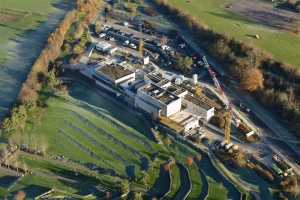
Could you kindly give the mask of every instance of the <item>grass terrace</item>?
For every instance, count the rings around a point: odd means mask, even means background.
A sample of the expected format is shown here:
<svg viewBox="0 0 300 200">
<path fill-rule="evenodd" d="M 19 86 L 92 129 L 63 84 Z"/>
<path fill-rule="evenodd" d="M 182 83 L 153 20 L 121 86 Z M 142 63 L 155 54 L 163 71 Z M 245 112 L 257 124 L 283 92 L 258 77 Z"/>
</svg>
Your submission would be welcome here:
<svg viewBox="0 0 300 200">
<path fill-rule="evenodd" d="M 185 163 L 187 157 L 194 157 L 197 153 L 170 136 L 170 144 L 159 145 L 154 142 L 150 130 L 151 126 L 144 116 L 121 102 L 89 85 L 77 82 L 74 82 L 70 89 L 69 95 L 62 97 L 44 91 L 41 97 L 46 104 L 38 111 L 39 115 L 30 116 L 24 132 L 15 132 L 9 140 L 32 149 L 46 149 L 46 156 L 43 157 L 20 151 L 15 156 L 10 158 L 9 163 L 20 166 L 26 166 L 32 173 L 16 181 L 19 175 L 9 175 L 10 178 L 0 177 L 0 188 L 2 182 L 16 182 L 9 192 L 6 191 L 8 184 L 3 185 L 3 190 L 0 194 L 4 195 L 8 193 L 9 198 L 20 190 L 24 190 L 30 198 L 41 194 L 51 189 L 58 189 L 70 194 L 83 195 L 93 194 L 99 198 L 108 188 L 114 195 L 118 195 L 118 185 L 124 180 L 131 180 L 131 184 L 138 183 L 138 188 L 143 191 L 147 191 L 154 196 L 164 194 L 168 188 L 168 179 L 163 169 L 163 165 L 172 157 L 176 162 Z M 181 176 L 182 172 L 174 163 L 171 172 L 172 179 L 171 190 L 167 198 L 173 199 L 181 192 L 185 193 L 186 185 L 182 183 L 188 181 Z M 187 167 L 192 183 L 192 190 L 188 199 L 199 199 L 202 189 L 201 178 L 198 167 L 195 162 L 191 167 Z M 221 187 L 217 181 L 209 185 L 211 192 L 221 189 L 226 194 L 227 188 Z M 141 177 L 146 173 L 148 177 L 141 182 Z"/>
</svg>

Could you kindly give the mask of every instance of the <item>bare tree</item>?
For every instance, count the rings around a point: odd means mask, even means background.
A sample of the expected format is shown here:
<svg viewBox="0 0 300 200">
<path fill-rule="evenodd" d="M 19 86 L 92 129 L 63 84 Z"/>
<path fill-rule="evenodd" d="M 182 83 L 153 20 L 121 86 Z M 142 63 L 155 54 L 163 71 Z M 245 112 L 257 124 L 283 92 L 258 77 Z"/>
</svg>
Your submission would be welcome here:
<svg viewBox="0 0 300 200">
<path fill-rule="evenodd" d="M 256 68 L 252 68 L 254 69 L 250 69 L 246 71 L 245 71 L 241 78 L 241 87 L 245 90 L 251 92 L 253 92 L 259 89 L 261 89 L 263 88 L 263 84 L 264 80 L 262 72 L 258 69 Z"/>
</svg>

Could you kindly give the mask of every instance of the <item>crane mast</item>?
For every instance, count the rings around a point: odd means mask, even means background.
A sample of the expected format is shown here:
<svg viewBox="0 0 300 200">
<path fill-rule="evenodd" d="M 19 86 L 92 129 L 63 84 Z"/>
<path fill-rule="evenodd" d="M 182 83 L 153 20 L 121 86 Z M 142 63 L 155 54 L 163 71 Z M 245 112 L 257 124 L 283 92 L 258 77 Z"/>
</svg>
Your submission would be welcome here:
<svg viewBox="0 0 300 200">
<path fill-rule="evenodd" d="M 202 59 L 204 63 L 204 67 L 208 70 L 209 74 L 213 81 L 215 86 L 217 89 L 219 94 L 222 96 L 224 103 L 226 107 L 225 116 L 224 115 L 225 120 L 224 133 L 224 138 L 225 142 L 230 143 L 231 128 L 232 118 L 234 118 L 234 123 L 235 121 L 238 127 L 238 122 L 239 120 L 233 115 L 231 103 L 225 93 L 220 83 L 217 78 L 215 73 L 211 68 L 205 56 L 203 56 Z"/>
</svg>

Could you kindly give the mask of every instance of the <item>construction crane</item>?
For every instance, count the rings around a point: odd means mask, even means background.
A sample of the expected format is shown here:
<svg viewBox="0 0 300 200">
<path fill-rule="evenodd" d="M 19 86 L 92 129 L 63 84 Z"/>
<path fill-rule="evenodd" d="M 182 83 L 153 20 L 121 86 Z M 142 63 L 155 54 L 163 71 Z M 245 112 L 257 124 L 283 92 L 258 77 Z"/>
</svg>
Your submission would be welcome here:
<svg viewBox="0 0 300 200">
<path fill-rule="evenodd" d="M 140 39 L 139 42 L 139 50 L 138 48 L 140 56 L 143 57 L 144 55 L 144 43 L 143 39 Z"/>
<path fill-rule="evenodd" d="M 216 88 L 217 88 L 218 92 L 222 97 L 225 105 L 226 107 L 226 109 L 231 109 L 231 104 L 229 100 L 225 94 L 225 93 L 218 80 L 215 73 L 211 68 L 205 56 L 203 56 L 202 59 L 204 63 L 204 66 L 208 71 L 210 75 L 210 76 L 212 79 Z"/>
<path fill-rule="evenodd" d="M 205 56 L 203 56 L 202 59 L 204 63 L 204 67 L 208 70 L 209 74 L 213 81 L 216 88 L 217 88 L 218 92 L 221 96 L 226 107 L 225 116 L 225 122 L 224 131 L 225 139 L 224 137 L 225 142 L 230 143 L 231 127 L 231 123 L 234 122 L 237 128 L 240 120 L 233 114 L 232 109 L 232 105 L 230 101 L 226 95 L 221 85 L 216 76 L 216 74 L 211 68 Z M 232 117 L 235 120 L 233 121 L 232 121 Z"/>
<path fill-rule="evenodd" d="M 225 117 L 224 115 L 225 120 L 224 131 L 224 140 L 228 145 L 231 141 L 231 129 L 232 115 L 231 110 L 226 110 L 225 113 Z"/>
</svg>

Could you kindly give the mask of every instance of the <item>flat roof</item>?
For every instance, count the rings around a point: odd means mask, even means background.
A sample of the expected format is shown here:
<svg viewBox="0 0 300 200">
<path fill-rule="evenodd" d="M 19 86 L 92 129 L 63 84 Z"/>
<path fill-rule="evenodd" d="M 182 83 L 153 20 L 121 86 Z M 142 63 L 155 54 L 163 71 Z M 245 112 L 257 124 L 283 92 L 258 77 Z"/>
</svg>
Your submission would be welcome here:
<svg viewBox="0 0 300 200">
<path fill-rule="evenodd" d="M 117 80 L 125 76 L 126 76 L 131 74 L 135 72 L 133 72 L 128 69 L 127 69 L 122 66 L 114 64 L 109 64 L 111 65 L 107 65 L 97 68 L 96 71 L 97 74 L 100 75 L 104 74 L 111 78 L 113 80 Z"/>
<path fill-rule="evenodd" d="M 104 49 L 109 48 L 113 46 L 109 43 L 104 41 L 99 41 L 96 45 L 97 49 L 98 48 Z"/>
<path fill-rule="evenodd" d="M 185 96 L 185 100 L 186 100 L 192 103 L 205 109 L 208 110 L 212 108 L 213 108 L 215 107 L 211 105 L 206 101 L 202 98 L 198 98 L 191 95 L 192 94 L 188 94 Z"/>
<path fill-rule="evenodd" d="M 160 101 L 165 104 L 168 104 L 175 100 L 179 99 L 179 97 L 156 85 L 152 83 L 150 83 L 142 88 L 142 91 L 146 93 L 148 95 Z"/>
<path fill-rule="evenodd" d="M 178 112 L 170 116 L 170 119 L 174 121 L 183 126 L 184 126 L 190 122 L 196 120 L 198 120 L 193 114 L 185 111 L 182 111 Z"/>
<path fill-rule="evenodd" d="M 168 91 L 178 96 L 179 95 L 180 95 L 185 92 L 186 92 L 186 89 L 185 89 L 181 87 L 176 86 L 176 85 L 173 84 L 167 88 Z"/>
</svg>

